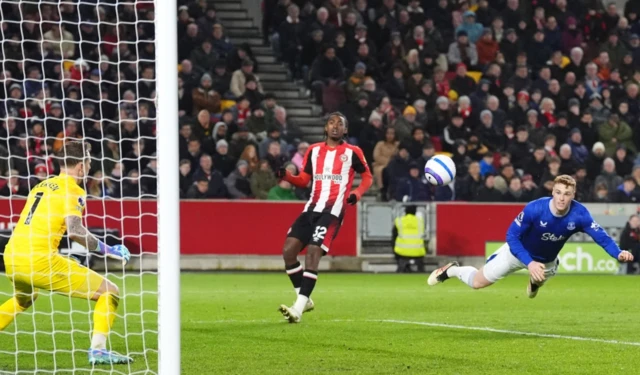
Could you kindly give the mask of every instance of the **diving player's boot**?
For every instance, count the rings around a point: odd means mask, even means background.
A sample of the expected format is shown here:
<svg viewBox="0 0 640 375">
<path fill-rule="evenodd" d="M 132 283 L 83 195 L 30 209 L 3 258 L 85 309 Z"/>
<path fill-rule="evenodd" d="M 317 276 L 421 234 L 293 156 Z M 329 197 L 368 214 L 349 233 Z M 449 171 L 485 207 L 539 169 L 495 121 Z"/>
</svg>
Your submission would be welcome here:
<svg viewBox="0 0 640 375">
<path fill-rule="evenodd" d="M 448 279 L 447 271 L 452 267 L 459 266 L 459 262 L 453 261 L 455 262 L 451 262 L 440 268 L 439 268 L 431 273 L 428 279 L 428 285 L 433 286 L 439 283 L 441 283 Z"/>
<path fill-rule="evenodd" d="M 530 280 L 527 286 L 527 294 L 529 298 L 535 298 L 537 295 L 539 288 L 543 285 L 535 283 L 533 280 Z"/>
</svg>

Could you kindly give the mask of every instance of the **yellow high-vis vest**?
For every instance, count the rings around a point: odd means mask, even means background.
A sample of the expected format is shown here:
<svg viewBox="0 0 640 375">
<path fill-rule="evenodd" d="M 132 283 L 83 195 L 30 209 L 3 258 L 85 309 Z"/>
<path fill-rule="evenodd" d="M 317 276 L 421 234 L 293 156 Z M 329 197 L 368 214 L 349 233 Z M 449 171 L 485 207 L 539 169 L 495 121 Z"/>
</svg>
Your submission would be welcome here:
<svg viewBox="0 0 640 375">
<path fill-rule="evenodd" d="M 404 215 L 406 216 L 396 218 L 395 223 L 398 233 L 395 244 L 394 251 L 398 255 L 406 257 L 425 257 L 426 251 L 424 244 L 424 233 L 425 227 L 423 219 L 415 215 Z"/>
</svg>

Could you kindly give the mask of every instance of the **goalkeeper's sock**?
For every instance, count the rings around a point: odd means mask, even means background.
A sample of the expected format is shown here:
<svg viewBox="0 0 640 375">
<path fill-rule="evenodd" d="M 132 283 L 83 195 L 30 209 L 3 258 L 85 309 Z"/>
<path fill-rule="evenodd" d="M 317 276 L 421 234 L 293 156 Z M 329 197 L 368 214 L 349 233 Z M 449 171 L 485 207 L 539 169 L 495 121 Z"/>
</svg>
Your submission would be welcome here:
<svg viewBox="0 0 640 375">
<path fill-rule="evenodd" d="M 455 266 L 447 269 L 447 275 L 450 277 L 456 277 L 469 286 L 473 288 L 473 281 L 475 276 L 478 271 L 475 267 L 467 266 Z"/>
<path fill-rule="evenodd" d="M 24 312 L 27 308 L 23 307 L 19 305 L 16 298 L 12 296 L 12 298 L 8 300 L 0 306 L 0 331 L 4 330 L 14 319 L 17 314 Z"/>
<path fill-rule="evenodd" d="M 299 294 L 303 279 L 303 269 L 299 261 L 293 264 L 285 266 L 287 273 L 293 285 L 295 291 L 297 296 Z"/>
<path fill-rule="evenodd" d="M 94 326 L 91 347 L 93 349 L 106 349 L 106 340 L 116 316 L 116 312 L 119 302 L 119 297 L 110 293 L 106 293 L 101 295 L 96 303 L 93 316 Z"/>
<path fill-rule="evenodd" d="M 302 282 L 300 292 L 295 303 L 293 307 L 295 310 L 301 314 L 303 312 L 316 283 L 318 278 L 317 271 L 305 270 L 303 274 Z"/>
</svg>

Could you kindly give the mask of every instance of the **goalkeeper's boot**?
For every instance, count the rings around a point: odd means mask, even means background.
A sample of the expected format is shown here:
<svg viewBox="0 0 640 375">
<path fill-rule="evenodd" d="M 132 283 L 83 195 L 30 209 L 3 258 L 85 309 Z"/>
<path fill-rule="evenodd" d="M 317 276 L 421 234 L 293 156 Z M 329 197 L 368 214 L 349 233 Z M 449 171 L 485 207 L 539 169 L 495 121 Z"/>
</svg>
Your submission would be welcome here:
<svg viewBox="0 0 640 375">
<path fill-rule="evenodd" d="M 314 302 L 310 299 L 307 302 L 303 311 L 303 313 L 309 312 L 314 310 L 315 306 Z"/>
<path fill-rule="evenodd" d="M 527 286 L 527 294 L 529 298 L 534 298 L 536 297 L 540 287 L 542 287 L 543 284 L 536 283 L 532 280 L 530 280 Z"/>
<path fill-rule="evenodd" d="M 302 314 L 298 312 L 292 307 L 288 307 L 285 305 L 281 305 L 279 309 L 280 312 L 286 320 L 290 323 L 299 323 L 301 319 Z"/>
<path fill-rule="evenodd" d="M 447 272 L 450 268 L 455 266 L 459 266 L 458 262 L 454 261 L 449 263 L 444 266 L 433 271 L 430 275 L 428 279 L 428 285 L 433 286 L 439 283 L 446 281 L 449 277 Z"/>
<path fill-rule="evenodd" d="M 90 365 L 102 365 L 121 364 L 125 364 L 132 363 L 133 359 L 127 356 L 121 355 L 114 352 L 103 349 L 89 349 L 88 356 L 89 361 Z"/>
</svg>

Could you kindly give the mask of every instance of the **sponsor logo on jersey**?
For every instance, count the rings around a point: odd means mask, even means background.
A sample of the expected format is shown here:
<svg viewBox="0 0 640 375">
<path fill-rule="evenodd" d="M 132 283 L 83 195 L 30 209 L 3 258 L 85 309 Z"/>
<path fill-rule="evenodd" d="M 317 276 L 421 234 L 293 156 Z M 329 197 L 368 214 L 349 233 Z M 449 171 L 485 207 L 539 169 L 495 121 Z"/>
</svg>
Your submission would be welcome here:
<svg viewBox="0 0 640 375">
<path fill-rule="evenodd" d="M 348 160 L 348 156 L 346 154 L 342 154 L 340 157 L 340 159 L 342 162 L 346 162 Z"/>
<path fill-rule="evenodd" d="M 574 230 L 576 227 L 574 222 L 569 222 L 567 226 L 567 229 L 570 230 Z"/>
<path fill-rule="evenodd" d="M 319 181 L 317 180 L 322 181 L 329 180 L 335 182 L 341 182 L 343 178 L 343 176 L 339 174 L 315 174 L 314 176 L 314 180 Z"/>
<path fill-rule="evenodd" d="M 80 207 L 84 207 L 86 202 L 85 201 L 84 197 L 78 197 L 78 204 Z"/>
<path fill-rule="evenodd" d="M 515 223 L 519 226 L 521 226 L 521 224 L 524 218 L 524 212 L 520 212 L 522 213 L 519 213 L 515 220 Z"/>
<path fill-rule="evenodd" d="M 548 241 L 555 242 L 565 240 L 565 236 L 561 235 L 559 237 L 552 233 L 544 233 L 541 238 L 544 241 Z"/>
</svg>

